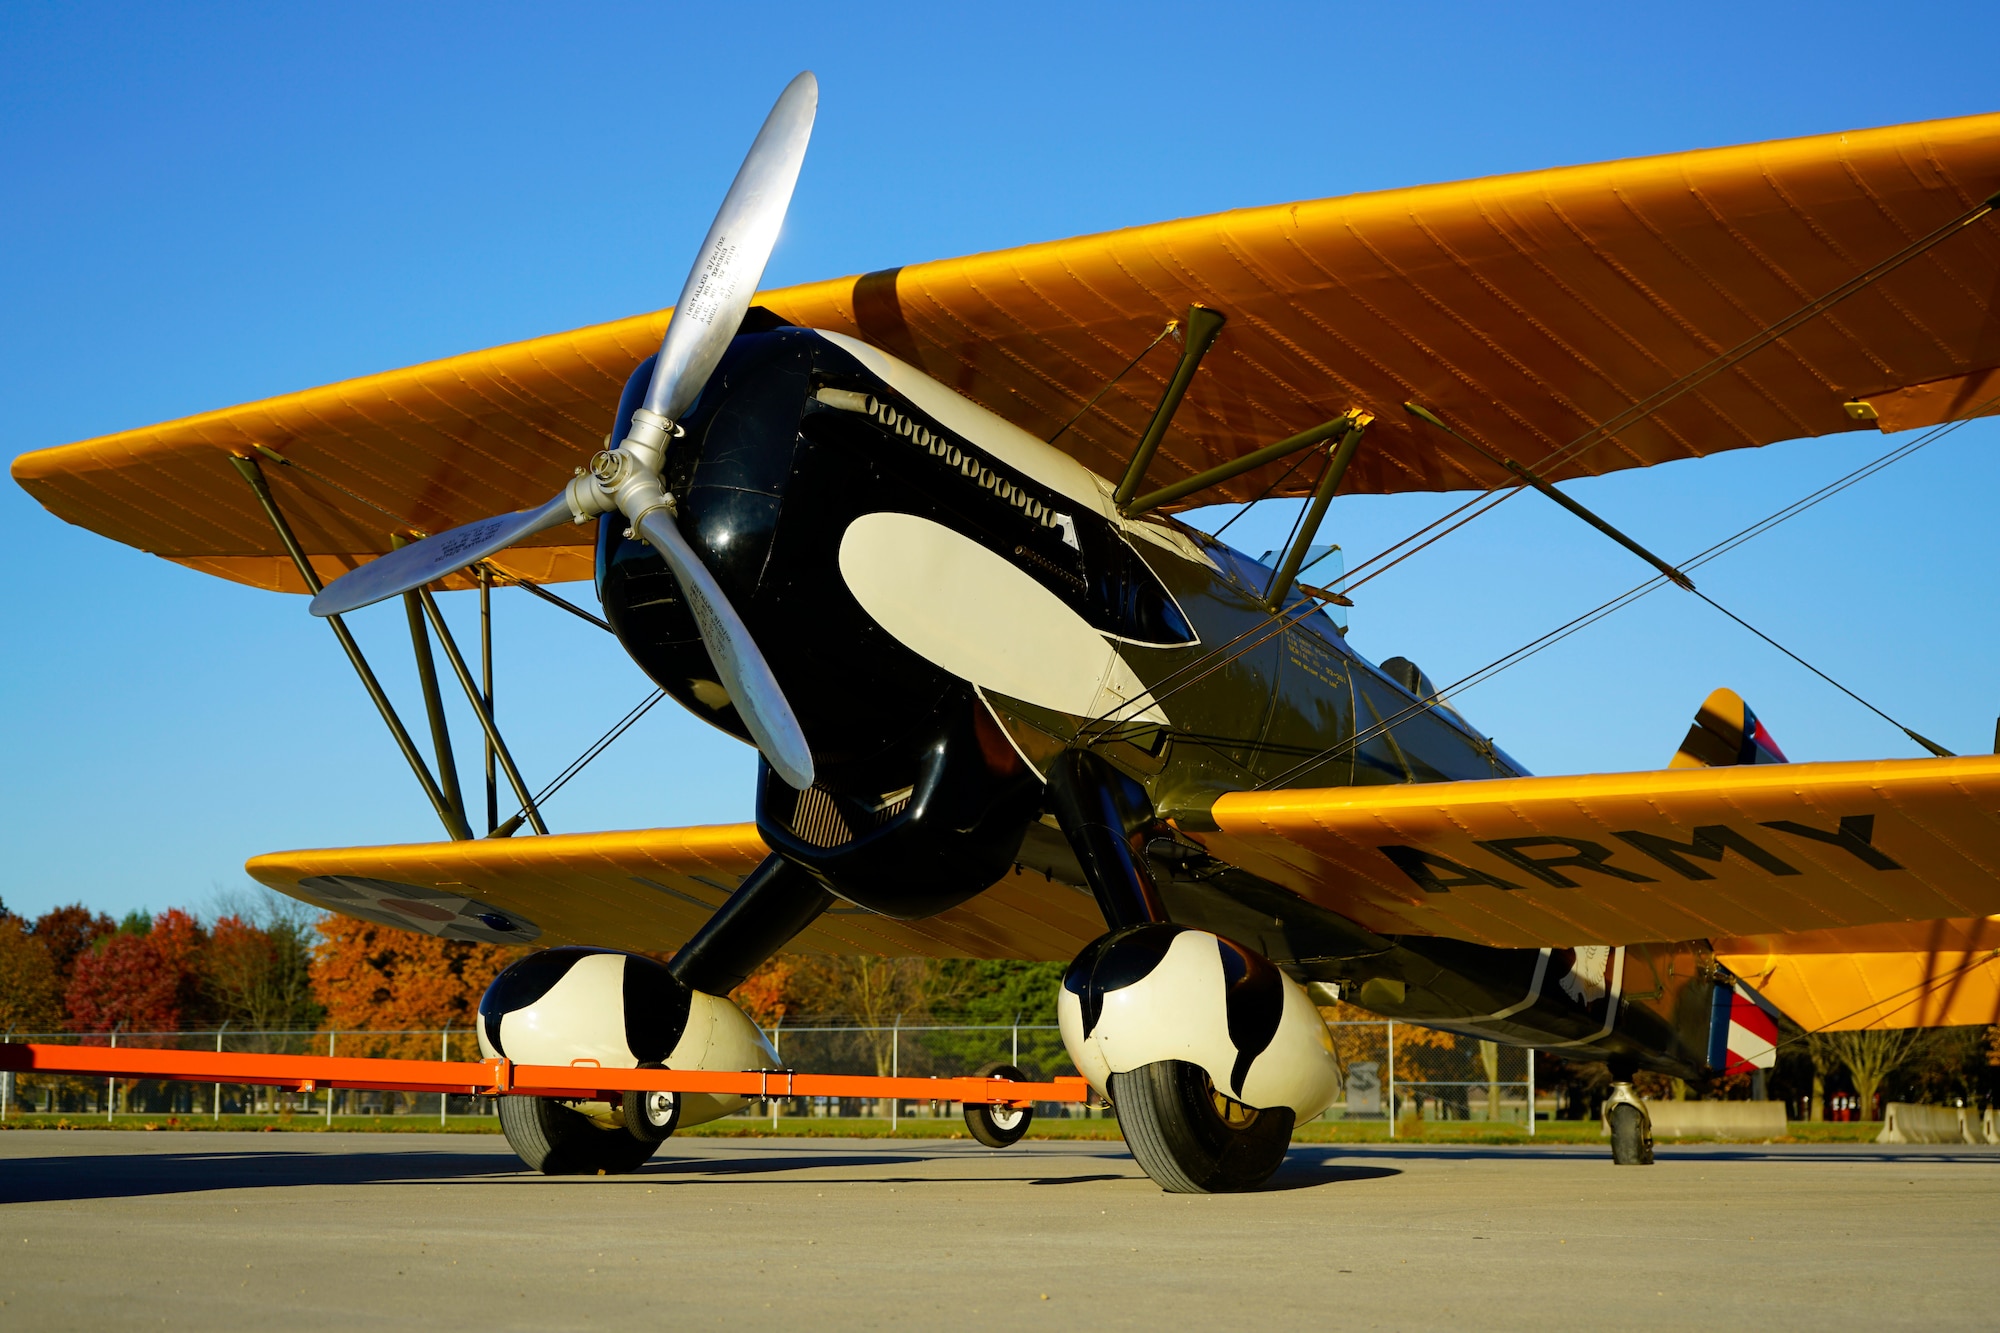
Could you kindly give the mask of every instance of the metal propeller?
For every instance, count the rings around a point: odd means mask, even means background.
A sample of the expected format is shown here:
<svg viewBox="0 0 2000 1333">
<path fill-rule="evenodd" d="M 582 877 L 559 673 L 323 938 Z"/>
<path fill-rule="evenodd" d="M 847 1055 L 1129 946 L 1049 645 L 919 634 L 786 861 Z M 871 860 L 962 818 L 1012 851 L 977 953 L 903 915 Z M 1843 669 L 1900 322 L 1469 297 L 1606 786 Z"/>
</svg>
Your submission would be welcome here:
<svg viewBox="0 0 2000 1333">
<path fill-rule="evenodd" d="M 314 598 L 310 610 L 320 617 L 341 614 L 427 584 L 567 520 L 580 524 L 616 511 L 664 557 L 691 609 L 720 680 L 773 770 L 800 791 L 813 784 L 814 763 L 801 728 L 761 652 L 716 580 L 676 528 L 674 501 L 664 488 L 660 470 L 679 415 L 693 403 L 731 342 L 749 306 L 786 214 L 816 115 L 817 81 L 808 71 L 797 76 L 781 94 L 744 161 L 696 257 L 663 339 L 643 406 L 634 411 L 628 434 L 616 449 L 600 452 L 562 492 L 541 507 L 470 523 L 393 551 L 336 580 Z"/>
</svg>

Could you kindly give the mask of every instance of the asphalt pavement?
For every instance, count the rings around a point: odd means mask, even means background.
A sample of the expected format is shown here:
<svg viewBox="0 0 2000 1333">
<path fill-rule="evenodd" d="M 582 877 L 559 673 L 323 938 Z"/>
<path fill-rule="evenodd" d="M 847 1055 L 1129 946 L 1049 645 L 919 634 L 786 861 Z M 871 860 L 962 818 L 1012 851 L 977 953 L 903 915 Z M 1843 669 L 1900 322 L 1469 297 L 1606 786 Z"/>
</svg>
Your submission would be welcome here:
<svg viewBox="0 0 2000 1333">
<path fill-rule="evenodd" d="M 1662 1147 L 1656 1166 L 1614 1168 L 1600 1147 L 1299 1146 L 1268 1189 L 1248 1196 L 1196 1197 L 1160 1193 L 1115 1142 L 1027 1142 L 999 1152 L 962 1140 L 704 1139 L 670 1142 L 643 1172 L 627 1177 L 549 1178 L 525 1174 L 497 1136 L 15 1131 L 0 1135 L 0 1329 L 201 1328 L 583 1328 L 648 1326 L 1171 1329 L 1276 1326 L 1342 1329 L 1990 1327 L 2000 1320 L 2000 1149 L 1854 1145 Z"/>
</svg>

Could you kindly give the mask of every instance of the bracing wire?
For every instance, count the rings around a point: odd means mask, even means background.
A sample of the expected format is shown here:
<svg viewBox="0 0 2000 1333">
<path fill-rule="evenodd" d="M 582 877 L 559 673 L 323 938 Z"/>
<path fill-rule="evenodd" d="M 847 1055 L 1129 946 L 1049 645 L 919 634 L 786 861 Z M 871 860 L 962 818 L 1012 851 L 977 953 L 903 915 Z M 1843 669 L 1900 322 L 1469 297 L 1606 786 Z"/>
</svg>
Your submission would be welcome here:
<svg viewBox="0 0 2000 1333">
<path fill-rule="evenodd" d="M 1132 370 L 1162 341 L 1176 330 L 1179 322 L 1171 319 L 1157 336 L 1127 364 L 1118 374 L 1114 376 L 1045 442 L 1051 444 L 1086 415 L 1108 392 Z"/>
<path fill-rule="evenodd" d="M 561 772 L 543 789 L 536 795 L 534 803 L 538 808 L 543 807 L 547 801 L 665 697 L 665 690 L 656 688 Z M 526 809 L 525 805 L 516 812 L 516 818 L 525 816 Z"/>
<path fill-rule="evenodd" d="M 1996 194 L 1791 312 L 1599 424 L 1595 424 L 1567 444 L 1553 449 L 1528 470 L 1544 474 L 1571 461 L 1589 445 L 1608 439 L 1660 411 L 1687 394 L 1893 272 L 2000 207 L 2000 194 Z M 1488 490 L 1361 563 L 1352 570 L 1346 585 L 1348 592 L 1384 572 L 1526 489 L 1518 484 L 1501 491 Z M 1449 522 L 1448 527 L 1416 545 L 1409 544 Z M 1387 560 L 1364 575 L 1361 571 Z"/>
<path fill-rule="evenodd" d="M 1670 583 L 1663 575 L 1657 575 L 1509 652 L 1336 745 L 1328 747 L 1279 774 L 1257 783 L 1258 791 L 1285 785 L 1353 752 L 1362 745 L 1416 715 L 1440 705 L 1447 696 L 1473 688 Z M 1981 403 L 1960 420 L 1940 425 L 1898 446 L 1717 543 L 1676 566 L 1686 572 L 1701 567 L 1911 455 L 2000 404 L 2000 394 Z M 1731 613 L 1731 617 L 1870 708 L 1934 753 L 1940 748 L 1881 712 Z"/>
</svg>

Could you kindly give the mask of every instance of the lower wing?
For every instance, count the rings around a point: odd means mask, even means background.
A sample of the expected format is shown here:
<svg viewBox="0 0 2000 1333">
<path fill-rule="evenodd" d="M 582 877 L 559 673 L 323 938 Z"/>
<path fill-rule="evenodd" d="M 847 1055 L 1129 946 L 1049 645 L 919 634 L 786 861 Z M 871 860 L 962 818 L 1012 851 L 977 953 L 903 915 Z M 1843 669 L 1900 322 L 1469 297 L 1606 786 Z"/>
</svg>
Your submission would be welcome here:
<svg viewBox="0 0 2000 1333">
<path fill-rule="evenodd" d="M 688 939 L 768 852 L 752 824 L 270 853 L 250 860 L 246 868 L 257 881 L 312 905 L 378 923 L 442 936 L 490 943 L 585 944 L 649 952 L 670 952 Z M 1104 929 L 1092 898 L 1039 874 L 1018 873 L 1007 876 L 966 905 L 922 921 L 898 921 L 839 904 L 796 938 L 792 948 L 827 953 L 1068 961 Z"/>
<path fill-rule="evenodd" d="M 2000 756 L 1857 763 L 1763 765 L 1382 787 L 1231 793 L 1211 809 L 1212 830 L 1182 829 L 1222 861 L 1381 934 L 1442 936 L 1499 947 L 1563 947 L 1711 940 L 1721 962 L 1809 1029 L 2000 1021 L 2000 912 Z M 258 881 L 318 906 L 386 924 L 485 942 L 581 943 L 661 953 L 682 944 L 768 852 L 751 824 L 267 854 L 248 863 Z M 828 953 L 1069 960 L 1104 929 L 1091 896 L 1043 874 L 1014 872 L 966 904 L 924 921 L 898 921 L 838 905 L 797 938 L 795 947 Z"/>
</svg>

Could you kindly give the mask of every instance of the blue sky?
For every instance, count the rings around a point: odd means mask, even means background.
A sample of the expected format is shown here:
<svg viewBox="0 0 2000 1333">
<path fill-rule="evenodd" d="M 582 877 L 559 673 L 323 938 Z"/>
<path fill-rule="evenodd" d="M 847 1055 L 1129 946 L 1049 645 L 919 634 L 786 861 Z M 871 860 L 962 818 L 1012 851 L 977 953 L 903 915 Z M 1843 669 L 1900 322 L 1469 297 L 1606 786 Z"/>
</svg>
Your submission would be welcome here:
<svg viewBox="0 0 2000 1333">
<path fill-rule="evenodd" d="M 1234 207 L 1996 109 L 1990 63 L 2000 20 L 1993 5 L 1180 5 L 836 6 L 102 6 L 13 2 L 0 19 L 0 448 L 18 452 L 668 304 L 757 121 L 791 74 L 812 67 L 823 85 L 814 146 L 768 282 L 782 284 Z M 109 911 L 209 902 L 258 850 L 435 838 L 437 827 L 326 631 L 298 601 L 211 580 L 65 526 L 11 485 L 0 486 L 0 721 L 1 899 L 18 912 L 80 899 Z M 1996 422 L 1980 422 L 1707 569 L 1702 587 L 1912 726 L 1967 753 L 1991 747 L 1995 715 Z M 1539 773 L 1662 766 L 1708 689 L 1741 689 L 1795 760 L 1911 755 L 1902 735 L 1686 596 L 1663 592 L 1464 697 L 1460 708 Z M 1644 568 L 1530 495 L 1371 584 L 1352 615 L 1354 644 L 1375 659 L 1403 653 L 1447 681 L 1638 581 Z M 1880 436 L 1848 435 L 1600 479 L 1574 492 L 1672 559 L 1695 551 L 1888 447 Z M 514 592 L 499 597 L 500 712 L 531 782 L 556 771 L 647 690 L 608 637 Z M 549 815 L 564 830 L 735 820 L 750 814 L 750 752 L 664 706 L 555 799 Z M 1449 502 L 1414 495 L 1341 500 L 1327 532 L 1358 558 L 1428 520 Z M 419 711 L 394 605 L 354 618 L 408 717 Z M 1231 531 L 1254 554 L 1284 530 L 1291 513 L 1275 505 Z"/>
</svg>

